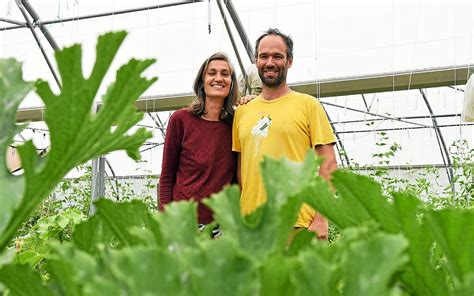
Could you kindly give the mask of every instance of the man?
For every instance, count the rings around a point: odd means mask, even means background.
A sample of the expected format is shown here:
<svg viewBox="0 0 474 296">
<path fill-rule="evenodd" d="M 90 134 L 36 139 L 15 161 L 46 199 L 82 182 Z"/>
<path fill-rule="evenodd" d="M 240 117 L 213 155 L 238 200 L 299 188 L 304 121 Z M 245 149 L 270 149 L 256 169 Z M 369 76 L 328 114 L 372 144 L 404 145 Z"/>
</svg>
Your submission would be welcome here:
<svg viewBox="0 0 474 296">
<path fill-rule="evenodd" d="M 237 179 L 242 188 L 241 199 L 241 213 L 246 216 L 267 201 L 260 173 L 260 162 L 264 155 L 279 158 L 283 156 L 294 161 L 302 162 L 309 147 L 314 148 L 317 155 L 324 159 L 319 172 L 320 176 L 329 180 L 331 172 L 335 170 L 337 165 L 333 146 L 335 138 L 327 117 L 321 105 L 317 99 L 308 95 L 292 91 L 287 84 L 286 79 L 288 69 L 292 66 L 293 58 L 293 42 L 291 38 L 276 29 L 270 29 L 257 39 L 256 46 L 256 64 L 262 83 L 262 93 L 256 98 L 245 105 L 239 107 L 235 114 L 233 126 L 233 150 L 239 153 Z M 319 239 L 327 239 L 328 231 L 328 224 L 326 219 L 305 204 L 301 209 L 294 227 L 299 228 L 304 227 L 317 233 Z"/>
</svg>

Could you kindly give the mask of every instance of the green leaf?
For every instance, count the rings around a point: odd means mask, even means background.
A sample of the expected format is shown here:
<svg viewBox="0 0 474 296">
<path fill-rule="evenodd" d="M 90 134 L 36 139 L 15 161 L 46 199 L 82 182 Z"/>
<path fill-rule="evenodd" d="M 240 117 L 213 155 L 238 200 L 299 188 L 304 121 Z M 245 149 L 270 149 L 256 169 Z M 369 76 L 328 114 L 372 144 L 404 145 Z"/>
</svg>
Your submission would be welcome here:
<svg viewBox="0 0 474 296">
<path fill-rule="evenodd" d="M 81 294 L 80 289 L 80 285 L 76 282 L 75 275 L 76 271 L 71 264 L 70 264 L 65 260 L 49 259 L 47 262 L 46 269 L 52 279 L 50 284 L 53 289 L 54 290 L 58 291 L 60 295 L 68 295 L 75 296 Z"/>
<path fill-rule="evenodd" d="M 303 203 L 304 196 L 301 192 L 307 190 L 315 179 L 318 173 L 318 166 L 316 157 L 313 150 L 309 149 L 306 155 L 304 163 L 296 163 L 283 158 L 279 160 L 275 160 L 265 157 L 261 165 L 261 171 L 267 196 L 266 211 L 265 215 L 269 218 L 265 222 L 269 228 L 264 231 L 274 233 L 276 239 L 275 248 L 282 251 L 286 246 L 290 234 L 293 230 L 300 209 Z M 274 224 L 272 216 L 276 215 Z"/>
<path fill-rule="evenodd" d="M 163 213 L 158 214 L 157 219 L 160 225 L 160 227 L 164 244 L 169 248 L 171 248 L 177 252 L 181 251 L 184 247 L 191 247 L 196 245 L 196 239 L 198 235 L 197 214 L 196 215 L 197 203 L 190 201 L 180 201 L 178 202 L 174 202 L 168 205 Z"/>
<path fill-rule="evenodd" d="M 108 227 L 123 245 L 124 246 L 131 246 L 144 243 L 140 239 L 140 238 L 133 234 L 133 228 L 138 227 L 144 229 L 151 226 L 147 224 L 148 221 L 145 216 L 151 215 L 143 202 L 136 200 L 124 203 L 117 203 L 107 199 L 100 199 L 96 202 L 97 214 L 106 227 Z"/>
<path fill-rule="evenodd" d="M 41 279 L 39 275 L 31 270 L 31 267 L 27 265 L 4 265 L 0 270 L 0 282 L 3 282 L 10 290 L 13 295 L 23 295 L 27 296 L 32 295 L 44 296 L 53 295 L 43 284 Z"/>
<path fill-rule="evenodd" d="M 449 269 L 454 277 L 459 281 L 464 281 L 465 274 L 474 273 L 474 209 L 447 209 L 435 212 L 435 211 L 429 212 L 425 217 L 428 227 L 435 239 L 440 245 L 443 251 L 446 256 Z"/>
<path fill-rule="evenodd" d="M 408 260 L 408 256 L 405 254 L 408 244 L 402 235 L 391 235 L 383 233 L 377 233 L 367 239 L 356 241 L 349 245 L 343 265 L 345 286 L 343 295 L 387 295 L 390 289 L 389 284 L 391 279 L 395 274 Z"/>
<path fill-rule="evenodd" d="M 182 258 L 185 263 L 183 266 L 185 270 L 189 270 L 191 277 L 193 289 L 192 295 L 255 295 L 259 287 L 256 265 L 254 261 L 241 251 L 233 238 L 229 238 L 225 233 L 224 236 L 215 240 L 210 240 L 200 241 L 197 247 L 193 249 L 188 248 Z"/>
<path fill-rule="evenodd" d="M 288 257 L 284 257 L 280 255 L 269 256 L 260 269 L 261 286 L 259 294 L 263 296 L 268 295 L 268 296 L 287 295 L 294 295 L 295 288 L 301 283 L 293 283 L 291 280 L 292 275 L 295 271 L 297 267 L 297 262 L 296 258 Z"/>
<path fill-rule="evenodd" d="M 401 277 L 402 281 L 417 295 L 448 295 L 448 289 L 444 280 L 444 276 L 440 271 L 435 269 L 430 259 L 433 242 L 433 238 L 425 222 L 421 224 L 418 217 L 420 214 L 422 205 L 421 201 L 407 193 L 394 193 L 395 204 L 402 227 L 403 234 L 409 242 L 408 253 L 410 258 L 409 267 Z"/>
<path fill-rule="evenodd" d="M 51 253 L 47 261 L 46 268 L 51 278 L 49 283 L 51 287 L 61 295 L 78 295 L 89 287 L 102 278 L 104 271 L 99 269 L 100 261 L 88 254 L 74 247 L 74 245 L 70 243 L 61 244 L 57 243 L 51 243 L 52 248 Z"/>
<path fill-rule="evenodd" d="M 86 218 L 86 217 L 79 209 L 75 208 L 68 208 L 62 213 L 65 217 L 69 219 L 72 224 L 74 225 L 78 224 Z"/>
<path fill-rule="evenodd" d="M 113 238 L 113 234 L 111 229 L 105 226 L 103 221 L 96 215 L 94 215 L 84 222 L 76 226 L 72 236 L 72 241 L 78 249 L 93 255 L 98 254 L 100 250 L 107 246 L 111 244 Z"/>
<path fill-rule="evenodd" d="M 464 282 L 457 286 L 456 285 L 453 295 L 457 296 L 474 295 L 474 273 L 471 273 L 464 276 Z"/>
<path fill-rule="evenodd" d="M 300 228 L 295 234 L 291 240 L 291 243 L 288 249 L 287 254 L 288 255 L 296 255 L 302 250 L 310 246 L 311 243 L 314 238 L 315 240 L 315 233 L 311 232 L 304 228 Z"/>
<path fill-rule="evenodd" d="M 314 151 L 309 151 L 303 164 L 298 164 L 285 159 L 275 160 L 266 157 L 261 165 L 261 170 L 267 194 L 267 201 L 253 213 L 243 219 L 240 213 L 240 189 L 236 186 L 229 187 L 204 202 L 214 210 L 214 217 L 221 227 L 224 233 L 237 238 L 241 248 L 253 256 L 261 258 L 277 250 L 281 251 L 285 249 L 289 235 L 293 228 L 304 197 L 301 192 L 310 187 L 315 177 L 317 166 Z"/>
<path fill-rule="evenodd" d="M 337 263 L 337 257 L 333 253 L 331 256 L 327 256 L 328 246 L 321 246 L 318 243 L 319 246 L 307 249 L 299 254 L 298 255 L 298 262 L 292 273 L 291 278 L 295 291 L 290 295 L 338 295 L 336 287 L 338 276 L 336 269 L 332 262 Z"/>
<path fill-rule="evenodd" d="M 103 257 L 104 262 L 107 262 L 107 267 L 119 283 L 123 293 L 131 295 L 214 295 L 245 295 L 254 294 L 258 286 L 255 266 L 251 260 L 239 252 L 235 244 L 230 240 L 224 237 L 214 241 L 203 241 L 194 247 L 186 246 L 182 247 L 179 252 L 172 248 L 161 249 L 146 247 L 132 247 L 110 252 Z"/>
<path fill-rule="evenodd" d="M 100 35 L 97 46 L 95 65 L 89 78 L 84 78 L 82 71 L 82 51 L 80 46 L 76 45 L 55 53 L 62 85 L 59 95 L 54 94 L 46 81 L 37 82 L 37 92 L 46 105 L 44 119 L 50 131 L 51 149 L 44 159 L 38 158 L 34 144 L 30 140 L 18 148 L 24 170 L 25 186 L 24 195 L 14 212 L 2 211 L 0 221 L 9 220 L 7 227 L 0 237 L 0 251 L 4 248 L 20 226 L 41 202 L 71 169 L 91 159 L 115 150 L 126 150 L 128 155 L 135 159 L 139 158 L 138 148 L 151 134 L 142 128 L 130 135 L 129 130 L 142 118 L 142 114 L 136 113 L 133 103 L 156 79 L 145 79 L 139 75 L 155 61 L 151 60 L 140 61 L 132 60 L 118 70 L 115 83 L 110 86 L 103 98 L 103 106 L 96 115 L 91 112 L 97 92 L 112 61 L 126 35 L 125 31 Z M 18 204 L 10 200 L 18 197 L 8 195 L 6 205 Z M 0 182 L 4 182 L 5 178 L 1 178 Z"/>
<path fill-rule="evenodd" d="M 34 83 L 23 81 L 22 77 L 21 64 L 13 59 L 0 59 L 0 186 L 1 190 L 0 195 L 0 236 L 7 226 L 8 222 L 13 216 L 13 212 L 18 206 L 21 200 L 24 190 L 24 178 L 12 176 L 6 166 L 6 161 L 7 149 L 12 142 L 14 135 L 21 131 L 23 127 L 15 125 L 17 108 L 25 96 L 32 90 Z M 4 248 L 0 247 L 0 251 Z"/>
<path fill-rule="evenodd" d="M 34 251 L 23 251 L 25 252 L 18 253 L 15 259 L 15 262 L 20 265 L 27 265 L 31 267 L 35 267 L 40 261 L 44 259 L 44 254 L 40 254 Z"/>
<path fill-rule="evenodd" d="M 341 228 L 353 226 L 358 224 L 358 221 L 352 217 L 350 209 L 344 206 L 344 200 L 336 196 L 330 188 L 327 181 L 318 176 L 311 184 L 309 187 L 301 191 L 305 202 Z"/>
<path fill-rule="evenodd" d="M 384 230 L 391 233 L 397 233 L 400 229 L 400 225 L 397 219 L 395 208 L 382 193 L 380 185 L 368 177 L 360 175 L 347 171 L 334 171 L 332 181 L 337 190 L 340 194 L 342 200 L 344 200 L 344 208 L 350 209 L 352 218 L 354 216 L 358 223 L 362 223 L 367 221 L 374 220 L 379 223 Z"/>
<path fill-rule="evenodd" d="M 107 266 L 116 279 L 115 282 L 120 282 L 121 295 L 191 295 L 185 286 L 186 272 L 188 271 L 181 269 L 177 257 L 173 254 L 155 248 L 134 247 L 111 252 L 103 258 L 107 262 Z"/>
<path fill-rule="evenodd" d="M 55 223 L 61 230 L 66 228 L 70 223 L 71 222 L 69 218 L 62 214 L 60 214 L 55 217 Z"/>
</svg>

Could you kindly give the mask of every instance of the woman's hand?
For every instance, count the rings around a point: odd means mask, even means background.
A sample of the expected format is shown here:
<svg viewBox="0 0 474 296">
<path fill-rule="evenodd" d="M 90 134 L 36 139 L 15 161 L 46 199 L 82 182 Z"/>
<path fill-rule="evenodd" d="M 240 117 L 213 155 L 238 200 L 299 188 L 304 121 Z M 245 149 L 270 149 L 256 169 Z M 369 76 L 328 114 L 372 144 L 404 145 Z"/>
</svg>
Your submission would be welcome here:
<svg viewBox="0 0 474 296">
<path fill-rule="evenodd" d="M 257 97 L 256 95 L 247 95 L 242 97 L 241 97 L 237 103 L 236 105 L 242 105 L 246 104 L 250 101 Z"/>
</svg>

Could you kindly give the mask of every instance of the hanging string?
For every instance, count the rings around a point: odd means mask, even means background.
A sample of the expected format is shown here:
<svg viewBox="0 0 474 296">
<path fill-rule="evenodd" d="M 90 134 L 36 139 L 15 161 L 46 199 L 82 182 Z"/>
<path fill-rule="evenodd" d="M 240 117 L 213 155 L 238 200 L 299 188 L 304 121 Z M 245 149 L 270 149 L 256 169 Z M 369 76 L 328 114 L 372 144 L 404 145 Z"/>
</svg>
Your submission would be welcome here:
<svg viewBox="0 0 474 296">
<path fill-rule="evenodd" d="M 7 11 L 6 16 L 10 16 L 11 14 L 12 6 L 11 2 L 13 1 L 9 0 L 7 4 Z"/>
<path fill-rule="evenodd" d="M 393 0 L 392 3 L 392 69 L 393 73 L 392 78 L 392 112 L 391 116 L 395 116 L 395 64 L 395 46 L 396 48 L 395 39 L 395 0 Z M 392 129 L 395 129 L 395 121 L 391 120 L 392 125 Z M 398 166 L 397 170 L 397 174 L 399 173 L 400 169 Z M 391 163 L 387 163 L 388 166 Z"/>
<path fill-rule="evenodd" d="M 211 34 L 211 2 L 212 1 L 208 0 L 208 34 Z"/>
<path fill-rule="evenodd" d="M 470 47 L 469 51 L 468 66 L 466 74 L 466 85 L 469 78 L 471 73 L 472 73 L 471 68 L 472 62 L 472 56 L 473 50 L 472 46 L 474 41 L 473 40 L 474 33 L 473 30 L 473 26 L 470 26 L 471 29 L 470 34 L 470 38 L 469 47 Z M 462 120 L 461 116 L 459 116 L 459 127 L 460 137 L 462 140 L 463 135 Z M 469 142 L 474 143 L 474 129 L 471 134 L 473 139 L 473 140 Z M 464 96 L 462 96 L 461 99 L 462 100 Z M 462 105 L 463 106 L 464 105 L 463 102 Z"/>
</svg>

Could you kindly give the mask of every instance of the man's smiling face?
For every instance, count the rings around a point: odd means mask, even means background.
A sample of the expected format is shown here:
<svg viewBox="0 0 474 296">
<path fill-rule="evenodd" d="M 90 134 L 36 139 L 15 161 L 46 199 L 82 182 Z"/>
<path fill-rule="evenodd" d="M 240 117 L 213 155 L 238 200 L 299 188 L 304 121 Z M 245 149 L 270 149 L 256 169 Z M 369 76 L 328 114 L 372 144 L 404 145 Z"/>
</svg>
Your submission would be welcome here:
<svg viewBox="0 0 474 296">
<path fill-rule="evenodd" d="M 268 35 L 261 40 L 258 47 L 258 52 L 256 64 L 259 75 L 264 85 L 270 88 L 277 88 L 284 82 L 286 82 L 287 70 L 292 66 L 292 60 L 287 58 L 287 50 L 285 42 L 280 36 L 274 35 Z"/>
</svg>

